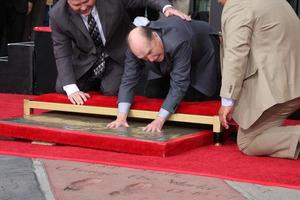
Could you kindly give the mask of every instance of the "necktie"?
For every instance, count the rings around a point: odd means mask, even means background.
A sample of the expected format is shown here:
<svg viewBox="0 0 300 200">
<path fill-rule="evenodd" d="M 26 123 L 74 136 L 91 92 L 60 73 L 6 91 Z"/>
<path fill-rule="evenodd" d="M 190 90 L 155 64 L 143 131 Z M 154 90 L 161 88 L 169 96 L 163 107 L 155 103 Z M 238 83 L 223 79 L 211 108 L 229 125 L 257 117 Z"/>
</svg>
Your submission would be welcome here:
<svg viewBox="0 0 300 200">
<path fill-rule="evenodd" d="M 102 41 L 100 33 L 96 22 L 93 16 L 92 15 L 91 13 L 88 17 L 88 27 L 90 35 L 96 47 L 100 47 L 102 48 L 104 46 Z"/>
<path fill-rule="evenodd" d="M 91 37 L 96 47 L 99 48 L 99 47 L 102 49 L 104 47 L 99 30 L 96 22 L 91 13 L 88 17 L 88 29 Z M 101 78 L 104 72 L 105 68 L 105 54 L 102 50 L 99 54 L 99 56 L 94 66 L 93 70 L 95 77 L 100 78 Z"/>
</svg>

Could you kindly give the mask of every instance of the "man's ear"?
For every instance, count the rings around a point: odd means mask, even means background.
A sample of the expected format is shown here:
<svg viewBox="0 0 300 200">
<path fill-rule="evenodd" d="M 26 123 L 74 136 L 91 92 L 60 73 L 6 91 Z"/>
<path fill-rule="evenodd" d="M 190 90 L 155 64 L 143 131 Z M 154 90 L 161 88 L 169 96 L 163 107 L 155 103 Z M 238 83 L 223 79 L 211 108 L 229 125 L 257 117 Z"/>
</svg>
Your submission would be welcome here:
<svg viewBox="0 0 300 200">
<path fill-rule="evenodd" d="M 161 37 L 157 32 L 153 32 L 155 35 L 156 36 L 152 39 L 155 39 L 158 44 L 159 42 L 159 45 L 164 46 L 164 44 Z"/>
<path fill-rule="evenodd" d="M 153 36 L 152 40 L 160 41 L 160 36 L 157 34 L 159 33 L 157 33 L 154 31 L 152 32 Z"/>
<path fill-rule="evenodd" d="M 159 36 L 154 30 L 152 33 L 154 37 L 159 37 Z"/>
</svg>

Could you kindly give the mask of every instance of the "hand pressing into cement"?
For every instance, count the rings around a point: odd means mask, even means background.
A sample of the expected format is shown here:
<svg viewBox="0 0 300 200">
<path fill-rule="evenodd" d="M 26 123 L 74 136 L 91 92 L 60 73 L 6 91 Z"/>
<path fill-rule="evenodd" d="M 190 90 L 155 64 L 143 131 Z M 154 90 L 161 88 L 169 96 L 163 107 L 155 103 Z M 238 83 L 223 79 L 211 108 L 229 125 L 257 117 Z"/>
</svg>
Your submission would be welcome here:
<svg viewBox="0 0 300 200">
<path fill-rule="evenodd" d="M 69 95 L 68 98 L 71 102 L 73 104 L 78 105 L 82 105 L 86 102 L 89 97 L 90 99 L 90 95 L 87 93 L 85 93 L 81 91 L 76 91 L 78 92 L 75 92 Z"/>
<path fill-rule="evenodd" d="M 117 119 L 107 125 L 106 127 L 109 128 L 115 129 L 120 127 L 124 127 L 128 128 L 129 126 L 127 122 L 127 114 L 121 113 L 120 113 L 117 115 Z"/>
<path fill-rule="evenodd" d="M 143 127 L 143 131 L 148 132 L 157 132 L 161 133 L 162 132 L 162 128 L 165 122 L 165 118 L 164 120 L 163 118 L 158 116 L 158 117 L 145 127 Z"/>
</svg>

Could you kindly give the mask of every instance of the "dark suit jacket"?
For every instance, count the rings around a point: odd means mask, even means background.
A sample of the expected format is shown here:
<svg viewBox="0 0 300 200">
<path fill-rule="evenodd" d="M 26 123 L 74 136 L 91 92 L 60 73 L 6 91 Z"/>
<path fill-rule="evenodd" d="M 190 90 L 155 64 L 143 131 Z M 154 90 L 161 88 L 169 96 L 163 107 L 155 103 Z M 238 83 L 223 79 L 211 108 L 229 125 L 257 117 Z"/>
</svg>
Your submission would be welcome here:
<svg viewBox="0 0 300 200">
<path fill-rule="evenodd" d="M 170 75 L 170 90 L 162 106 L 162 107 L 170 112 L 174 112 L 185 94 L 189 86 L 191 86 L 200 92 L 208 96 L 211 96 L 215 94 L 219 88 L 220 84 L 220 70 L 217 34 L 209 24 L 205 22 L 192 20 L 191 22 L 184 21 L 177 17 L 168 17 L 150 23 L 149 27 L 160 35 L 164 45 L 165 51 L 164 61 L 160 63 L 145 62 L 140 60 L 129 51 L 127 53 L 127 57 L 125 63 L 125 68 L 119 92 L 119 102 L 127 102 L 131 103 L 134 93 L 134 88 L 137 82 L 142 69 L 141 65 L 145 64 L 150 70 L 148 79 L 154 79 Z M 213 39 L 217 42 L 215 47 Z"/>
<path fill-rule="evenodd" d="M 72 10 L 70 8 L 65 0 L 59 0 L 50 11 L 50 16 L 54 51 L 58 72 L 57 85 L 56 83 L 57 90 L 61 90 L 62 87 L 69 84 L 73 84 L 91 68 L 96 60 L 97 59 L 96 48 L 79 14 L 77 14 Z M 106 40 L 106 44 L 104 50 L 111 58 L 122 66 L 124 63 L 126 47 L 126 37 L 129 31 L 133 26 L 129 18 L 126 10 L 127 8 L 144 7 L 148 6 L 157 10 L 161 10 L 166 5 L 170 3 L 166 0 L 96 0 L 96 6 L 104 32 Z"/>
</svg>

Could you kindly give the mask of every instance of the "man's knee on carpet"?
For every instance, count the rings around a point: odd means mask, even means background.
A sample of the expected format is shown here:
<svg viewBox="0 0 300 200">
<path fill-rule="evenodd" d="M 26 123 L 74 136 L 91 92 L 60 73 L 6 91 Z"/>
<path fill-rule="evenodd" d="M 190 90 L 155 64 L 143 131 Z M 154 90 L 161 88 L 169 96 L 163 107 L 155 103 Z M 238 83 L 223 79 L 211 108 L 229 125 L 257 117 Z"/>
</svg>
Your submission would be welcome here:
<svg viewBox="0 0 300 200">
<path fill-rule="evenodd" d="M 249 156 L 266 156 L 279 157 L 283 157 L 287 158 L 294 159 L 294 156 L 287 155 L 283 155 L 283 154 L 277 151 L 275 151 L 271 149 L 270 148 L 265 146 L 262 143 L 258 145 L 256 141 L 253 141 L 247 144 L 239 144 L 238 142 L 238 146 L 240 150 L 240 151 Z M 284 149 L 280 149 L 279 151 L 283 150 Z"/>
<path fill-rule="evenodd" d="M 247 155 L 252 156 L 269 156 L 277 152 L 272 151 L 269 147 L 264 146 L 262 143 L 260 144 L 259 145 L 257 141 L 253 141 L 246 144 L 239 144 L 238 142 L 238 146 L 240 150 L 240 151 Z"/>
<path fill-rule="evenodd" d="M 256 138 L 252 138 L 251 141 L 249 138 L 243 137 L 244 138 L 239 137 L 239 133 L 237 139 L 237 144 L 240 151 L 247 155 L 252 156 L 258 155 L 253 151 L 253 150 L 251 145 L 253 141 Z"/>
<path fill-rule="evenodd" d="M 296 126 L 291 127 L 273 127 L 258 133 L 259 132 L 252 132 L 245 134 L 243 131 L 239 130 L 237 141 L 238 146 L 240 150 L 245 154 L 251 156 L 267 156 L 285 158 L 293 159 L 297 159 L 299 154 L 300 142 L 300 128 L 298 134 L 297 130 L 295 133 Z"/>
</svg>

